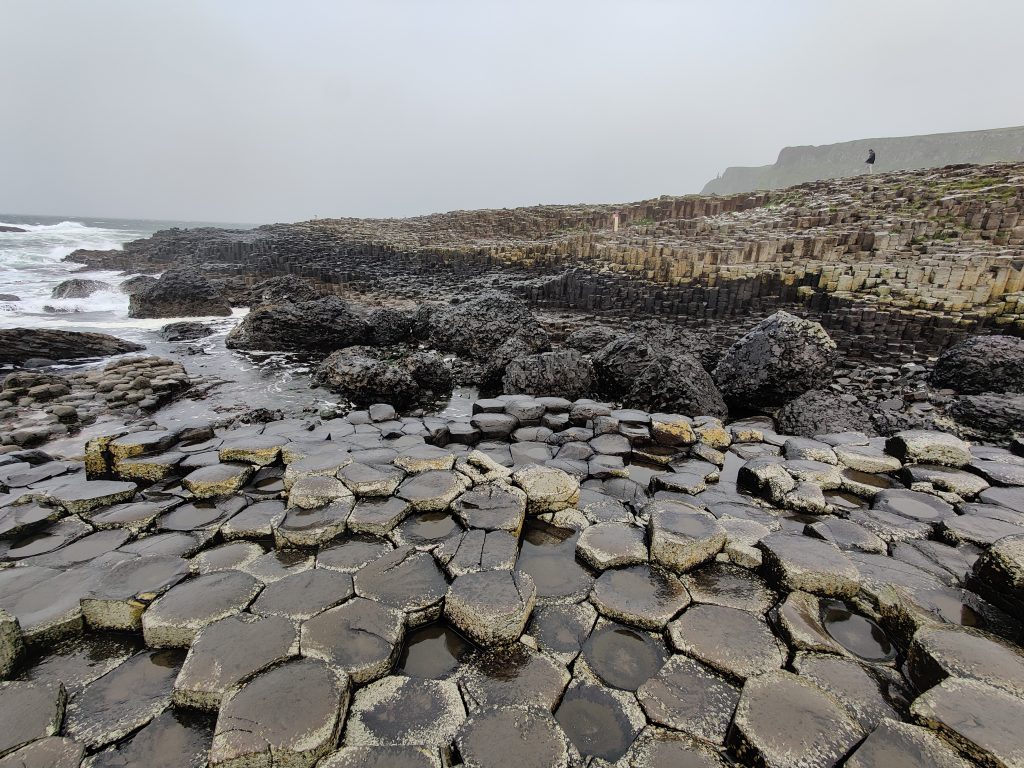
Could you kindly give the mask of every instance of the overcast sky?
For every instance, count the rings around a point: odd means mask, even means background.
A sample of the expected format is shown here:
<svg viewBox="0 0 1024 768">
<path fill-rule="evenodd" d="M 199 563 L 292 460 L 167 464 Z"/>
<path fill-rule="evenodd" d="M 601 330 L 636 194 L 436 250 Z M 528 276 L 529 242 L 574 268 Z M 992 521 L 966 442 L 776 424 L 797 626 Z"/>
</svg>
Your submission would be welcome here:
<svg viewBox="0 0 1024 768">
<path fill-rule="evenodd" d="M 612 202 L 696 191 L 727 166 L 771 164 L 784 145 L 1024 125 L 1020 48 L 1024 1 L 979 2 L 932 0 L 804 0 L 786 3 L 589 0 L 270 2 L 252 0 L 0 0 L 0 212 L 263 223 L 329 216 L 400 216 L 454 209 L 564 202 Z"/>
</svg>

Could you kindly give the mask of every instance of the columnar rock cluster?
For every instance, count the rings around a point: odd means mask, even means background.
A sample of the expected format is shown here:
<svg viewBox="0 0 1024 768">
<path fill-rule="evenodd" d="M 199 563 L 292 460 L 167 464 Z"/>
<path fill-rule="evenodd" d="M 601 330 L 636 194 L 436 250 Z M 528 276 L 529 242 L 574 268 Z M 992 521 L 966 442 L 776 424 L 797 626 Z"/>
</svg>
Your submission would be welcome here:
<svg viewBox="0 0 1024 768">
<path fill-rule="evenodd" d="M 385 403 L 332 420 L 286 420 L 237 428 L 125 431 L 90 439 L 83 463 L 53 461 L 41 451 L 9 452 L 0 462 L 0 674 L 0 765 L 397 766 L 922 766 L 1021 765 L 1024 752 L 1024 654 L 1019 647 L 1024 599 L 1024 444 L 980 447 L 946 433 L 907 430 L 882 439 L 847 431 L 800 437 L 783 434 L 764 416 L 726 423 L 715 417 L 617 408 L 594 400 L 512 394 L 476 401 L 466 418 L 403 417 Z"/>
<path fill-rule="evenodd" d="M 623 205 L 545 206 L 497 211 L 465 211 L 395 220 L 330 219 L 247 230 L 170 230 L 112 252 L 77 252 L 70 259 L 104 267 L 154 271 L 185 265 L 223 282 L 229 293 L 245 293 L 236 287 L 279 274 L 310 278 L 340 292 L 382 292 L 420 298 L 489 276 L 541 306 L 640 316 L 654 314 L 677 321 L 704 324 L 786 309 L 811 316 L 838 333 L 841 349 L 872 360 L 887 352 L 935 354 L 973 330 L 1024 334 L 1024 270 L 1022 266 L 1024 165 L 959 166 L 808 183 L 784 190 L 726 197 L 665 197 Z M 612 227 L 616 212 L 622 226 Z"/>
</svg>

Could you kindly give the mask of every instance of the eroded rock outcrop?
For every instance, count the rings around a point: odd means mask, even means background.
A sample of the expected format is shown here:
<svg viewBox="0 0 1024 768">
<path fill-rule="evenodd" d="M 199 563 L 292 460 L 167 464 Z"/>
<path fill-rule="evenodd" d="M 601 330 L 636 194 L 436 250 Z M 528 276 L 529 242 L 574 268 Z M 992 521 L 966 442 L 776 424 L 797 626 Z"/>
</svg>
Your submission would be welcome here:
<svg viewBox="0 0 1024 768">
<path fill-rule="evenodd" d="M 144 349 L 142 345 L 105 334 L 46 329 L 16 328 L 12 329 L 0 329 L 0 362 L 18 364 L 34 358 L 44 358 L 55 361 L 107 356 Z"/>
<path fill-rule="evenodd" d="M 934 386 L 951 388 L 962 394 L 973 395 L 989 392 L 1009 392 L 1024 393 L 1024 339 L 1008 336 L 975 336 L 967 339 L 946 350 L 935 363 L 930 379 Z"/>
<path fill-rule="evenodd" d="M 779 406 L 828 380 L 831 376 L 837 356 L 837 347 L 820 324 L 799 318 L 787 312 L 780 311 L 761 322 L 729 348 L 715 369 L 714 377 L 727 402 L 741 409 Z"/>
<path fill-rule="evenodd" d="M 296 303 L 269 304 L 254 308 L 228 335 L 226 344 L 229 348 L 246 350 L 326 352 L 365 342 L 367 335 L 366 322 L 355 313 L 347 303 L 336 297 L 330 296 L 312 301 Z"/>
<path fill-rule="evenodd" d="M 224 296 L 199 271 L 186 269 L 173 269 L 164 273 L 156 283 L 143 290 L 130 295 L 129 317 L 144 318 L 206 316 L 227 316 L 231 314 L 231 308 Z"/>
</svg>

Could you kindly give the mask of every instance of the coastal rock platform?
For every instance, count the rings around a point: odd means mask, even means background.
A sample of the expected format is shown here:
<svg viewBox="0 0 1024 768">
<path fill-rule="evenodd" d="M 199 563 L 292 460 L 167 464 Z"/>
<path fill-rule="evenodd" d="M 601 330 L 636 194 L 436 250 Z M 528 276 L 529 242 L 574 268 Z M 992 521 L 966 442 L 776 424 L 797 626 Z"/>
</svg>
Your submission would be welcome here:
<svg viewBox="0 0 1024 768">
<path fill-rule="evenodd" d="M 338 418 L 287 419 L 227 428 L 124 431 L 92 439 L 86 462 L 50 460 L 43 451 L 0 455 L 0 673 L 0 765 L 479 765 L 642 766 L 1021 765 L 1024 674 L 1021 621 L 1024 525 L 1024 456 L 1019 443 L 984 446 L 933 430 L 900 431 L 887 438 L 842 431 L 795 438 L 766 416 L 737 421 L 618 408 L 614 403 L 523 395 L 479 399 L 465 416 L 405 416 L 381 402 Z"/>
</svg>

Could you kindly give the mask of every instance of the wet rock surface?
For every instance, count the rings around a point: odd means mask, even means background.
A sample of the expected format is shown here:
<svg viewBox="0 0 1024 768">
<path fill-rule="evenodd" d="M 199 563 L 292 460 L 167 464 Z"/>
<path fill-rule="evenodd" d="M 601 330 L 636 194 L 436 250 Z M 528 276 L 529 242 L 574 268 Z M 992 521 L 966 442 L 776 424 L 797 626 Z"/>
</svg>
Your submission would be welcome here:
<svg viewBox="0 0 1024 768">
<path fill-rule="evenodd" d="M 70 760 L 89 758 L 90 765 L 165 764 L 172 751 L 186 765 L 315 764 L 328 765 L 552 765 L 787 765 L 1013 764 L 1022 746 L 1015 724 L 1024 694 L 1020 609 L 1024 602 L 1024 507 L 1016 480 L 1017 454 L 930 430 L 904 430 L 884 440 L 850 432 L 786 435 L 768 418 L 734 422 L 620 408 L 590 400 L 505 396 L 476 401 L 461 418 L 406 416 L 383 404 L 311 425 L 289 420 L 188 434 L 161 429 L 112 435 L 94 444 L 90 470 L 28 451 L 0 462 L 4 531 L 0 533 L 0 666 L 11 683 L 0 685 L 0 706 L 22 686 L 39 694 L 0 758 Z M 166 459 L 205 455 L 202 466 Z M 166 473 L 140 473 L 141 466 L 166 466 Z"/>
</svg>

